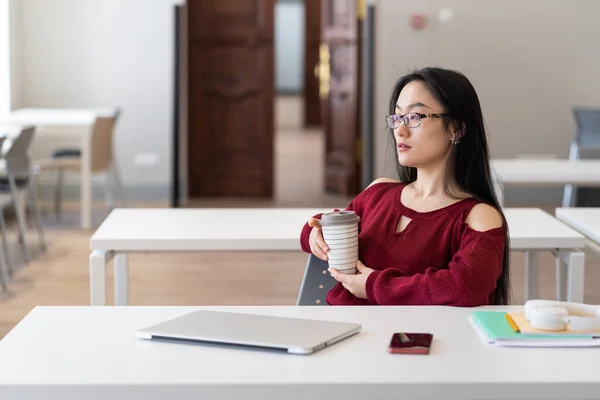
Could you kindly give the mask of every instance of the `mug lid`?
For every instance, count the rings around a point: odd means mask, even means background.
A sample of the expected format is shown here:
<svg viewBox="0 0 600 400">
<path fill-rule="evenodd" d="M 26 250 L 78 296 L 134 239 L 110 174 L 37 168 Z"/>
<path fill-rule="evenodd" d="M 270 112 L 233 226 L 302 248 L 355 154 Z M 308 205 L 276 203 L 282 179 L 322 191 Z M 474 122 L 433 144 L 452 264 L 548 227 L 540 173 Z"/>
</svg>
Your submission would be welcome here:
<svg viewBox="0 0 600 400">
<path fill-rule="evenodd" d="M 356 223 L 360 222 L 360 217 L 356 215 L 355 211 L 347 211 L 338 211 L 326 213 L 323 213 L 321 217 L 320 224 L 323 226 L 340 225 L 344 225 Z"/>
</svg>

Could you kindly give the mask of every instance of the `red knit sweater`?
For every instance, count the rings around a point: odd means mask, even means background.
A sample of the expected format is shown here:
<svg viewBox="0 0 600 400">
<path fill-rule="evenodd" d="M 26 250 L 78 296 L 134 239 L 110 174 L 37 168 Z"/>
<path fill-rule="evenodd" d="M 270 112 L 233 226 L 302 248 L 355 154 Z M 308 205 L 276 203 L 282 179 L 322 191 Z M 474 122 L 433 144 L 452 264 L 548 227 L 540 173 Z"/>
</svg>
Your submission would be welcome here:
<svg viewBox="0 0 600 400">
<path fill-rule="evenodd" d="M 473 198 L 462 200 L 449 206 L 429 212 L 418 212 L 403 205 L 399 199 L 405 184 L 398 183 L 378 183 L 367 188 L 352 201 L 346 209 L 355 211 L 361 218 L 359 225 L 359 259 L 368 267 L 375 270 L 367 279 L 366 290 L 368 300 L 357 298 L 339 283 L 328 293 L 326 300 L 329 305 L 438 305 L 469 306 L 488 305 L 501 273 L 505 240 L 505 226 L 482 232 L 471 229 L 464 221 L 472 207 L 480 202 Z M 311 229 L 306 223 L 301 232 L 301 248 L 310 254 L 309 237 Z M 413 220 L 400 232 L 395 232 L 401 215 Z"/>
</svg>

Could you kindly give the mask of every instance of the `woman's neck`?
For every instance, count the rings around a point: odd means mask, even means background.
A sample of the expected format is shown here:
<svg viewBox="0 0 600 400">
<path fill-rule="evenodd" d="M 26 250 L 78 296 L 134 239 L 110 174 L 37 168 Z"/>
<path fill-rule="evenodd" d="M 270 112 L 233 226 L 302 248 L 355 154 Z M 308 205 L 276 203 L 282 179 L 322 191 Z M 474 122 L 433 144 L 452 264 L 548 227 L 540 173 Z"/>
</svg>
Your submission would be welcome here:
<svg viewBox="0 0 600 400">
<path fill-rule="evenodd" d="M 444 178 L 443 173 L 433 173 L 419 169 L 417 172 L 417 179 L 412 184 L 416 197 L 423 199 L 445 195 L 444 186 Z"/>
<path fill-rule="evenodd" d="M 412 184 L 416 197 L 423 200 L 434 197 L 448 197 L 444 185 L 446 178 L 445 170 L 444 166 L 439 168 L 419 168 L 417 171 L 417 179 Z M 463 191 L 453 182 L 448 182 L 448 187 L 451 191 L 451 193 L 462 195 Z"/>
</svg>

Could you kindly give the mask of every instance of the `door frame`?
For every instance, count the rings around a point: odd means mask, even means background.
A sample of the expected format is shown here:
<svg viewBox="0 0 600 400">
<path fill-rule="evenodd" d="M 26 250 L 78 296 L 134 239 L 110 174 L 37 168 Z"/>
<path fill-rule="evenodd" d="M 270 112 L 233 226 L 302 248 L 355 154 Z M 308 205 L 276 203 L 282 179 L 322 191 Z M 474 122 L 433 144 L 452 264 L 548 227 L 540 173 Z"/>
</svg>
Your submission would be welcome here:
<svg viewBox="0 0 600 400">
<path fill-rule="evenodd" d="M 362 88 L 359 103 L 360 111 L 362 115 L 360 130 L 361 143 L 362 143 L 361 185 L 364 190 L 375 179 L 374 174 L 374 139 L 378 136 L 374 135 L 375 123 L 375 30 L 376 5 L 371 2 L 367 2 L 362 27 L 362 67 L 361 82 Z"/>
</svg>

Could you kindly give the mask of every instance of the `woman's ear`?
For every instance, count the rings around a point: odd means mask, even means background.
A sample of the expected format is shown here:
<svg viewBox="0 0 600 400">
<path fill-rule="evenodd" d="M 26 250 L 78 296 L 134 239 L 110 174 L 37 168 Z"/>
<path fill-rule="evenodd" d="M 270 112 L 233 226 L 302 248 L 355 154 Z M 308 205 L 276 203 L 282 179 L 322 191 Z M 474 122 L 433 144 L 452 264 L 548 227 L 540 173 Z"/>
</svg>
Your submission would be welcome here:
<svg viewBox="0 0 600 400">
<path fill-rule="evenodd" d="M 461 122 L 460 126 L 455 126 L 455 128 L 451 135 L 451 141 L 453 144 L 457 144 L 464 137 L 466 130 L 466 124 Z"/>
</svg>

